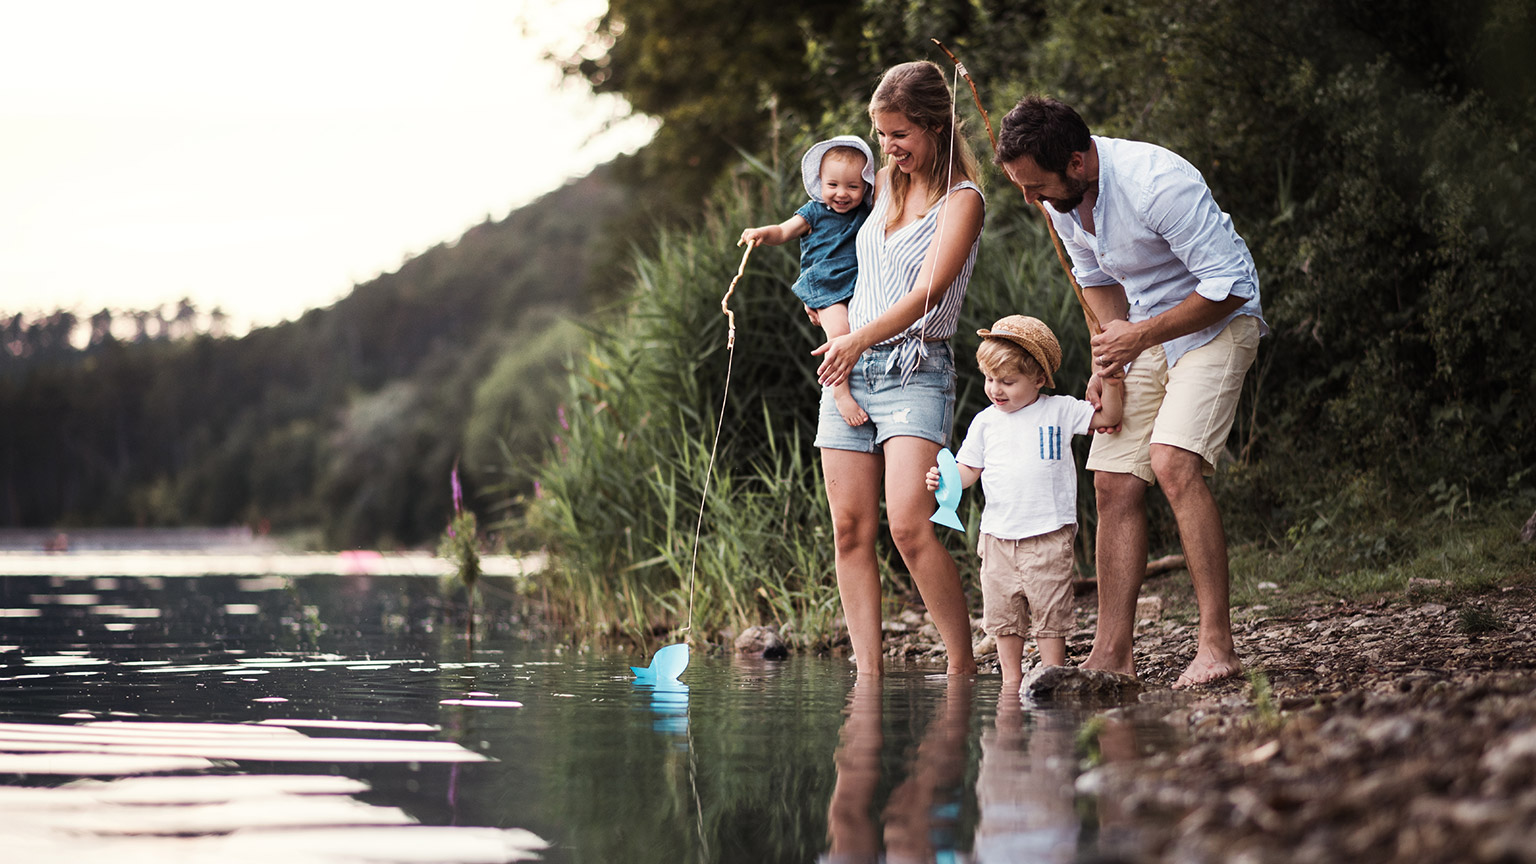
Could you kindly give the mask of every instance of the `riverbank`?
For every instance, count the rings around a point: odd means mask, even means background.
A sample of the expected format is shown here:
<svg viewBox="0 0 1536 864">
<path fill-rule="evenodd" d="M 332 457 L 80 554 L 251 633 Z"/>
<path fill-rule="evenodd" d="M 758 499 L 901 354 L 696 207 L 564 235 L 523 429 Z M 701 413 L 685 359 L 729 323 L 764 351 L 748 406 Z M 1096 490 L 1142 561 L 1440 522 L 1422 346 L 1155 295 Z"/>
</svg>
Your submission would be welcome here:
<svg viewBox="0 0 1536 864">
<path fill-rule="evenodd" d="M 1536 621 L 1536 578 L 1473 594 L 1435 580 L 1416 580 L 1400 595 L 1351 600 L 1287 598 L 1276 615 L 1262 603 L 1234 609 L 1234 636 L 1248 674 L 1189 692 L 1167 689 L 1194 654 L 1196 626 L 1186 573 L 1147 581 L 1137 628 L 1137 670 L 1146 689 L 1134 703 L 1103 712 L 1081 745 L 1092 766 L 1079 780 L 1079 791 L 1095 796 L 1100 811 L 1102 860 L 1125 862 L 1480 862 L 1536 862 Z M 921 624 L 888 628 L 889 654 L 898 657 L 943 656 Z M 1088 624 L 1069 639 L 1069 662 L 1082 662 L 1091 646 L 1095 595 L 1090 589 L 1078 597 L 1079 620 Z M 1147 754 L 1129 732 L 1148 723 L 1166 723 L 1180 744 L 1170 751 Z M 995 671 L 995 655 L 980 657 L 983 671 Z"/>
</svg>

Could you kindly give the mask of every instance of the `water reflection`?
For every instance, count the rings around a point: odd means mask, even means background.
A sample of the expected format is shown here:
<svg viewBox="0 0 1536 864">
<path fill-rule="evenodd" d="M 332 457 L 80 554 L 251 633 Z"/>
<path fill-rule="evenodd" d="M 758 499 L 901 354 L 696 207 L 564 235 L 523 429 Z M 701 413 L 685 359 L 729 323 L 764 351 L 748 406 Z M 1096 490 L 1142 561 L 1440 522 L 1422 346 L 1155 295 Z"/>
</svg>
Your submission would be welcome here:
<svg viewBox="0 0 1536 864">
<path fill-rule="evenodd" d="M 61 788 L 104 768 L 103 781 L 147 770 L 210 782 L 226 777 L 345 778 L 328 789 L 338 813 L 358 801 L 385 808 L 372 817 L 407 815 L 416 829 L 525 829 L 553 844 L 538 853 L 546 862 L 1069 861 L 1092 857 L 1117 819 L 1113 802 L 1079 798 L 1072 788 L 1080 767 L 1074 747 L 1084 713 L 1049 711 L 998 690 L 997 678 L 949 679 L 925 667 L 896 665 L 884 680 L 854 683 L 846 660 L 801 655 L 779 663 L 701 650 L 675 686 L 635 686 L 628 667 L 640 658 L 515 640 L 489 607 L 485 637 L 467 658 L 462 627 L 448 625 L 435 581 L 421 580 L 73 579 L 0 577 L 0 730 L 0 795 L 39 786 Z M 1132 722 L 1101 722 L 1097 743 L 1105 759 L 1142 756 L 1143 729 Z M 11 864 L 18 830 L 0 818 L 0 859 Z M 260 615 L 237 614 L 242 603 L 260 605 Z M 224 849 L 259 843 L 247 833 Z M 62 774 L 38 772 L 46 757 Z M 89 826 L 91 809 L 74 814 Z"/>
<path fill-rule="evenodd" d="M 1052 864 L 1076 859 L 1081 827 L 1076 808 L 1074 786 L 1076 774 L 1075 738 L 1078 720 L 1062 709 L 1025 711 L 1017 690 L 1005 686 L 998 696 L 995 724 L 980 735 L 981 754 L 976 786 L 979 815 L 974 844 L 977 862 L 1031 861 Z"/>
<path fill-rule="evenodd" d="M 910 759 L 904 764 L 904 778 L 892 789 L 878 820 L 873 817 L 881 779 L 885 742 L 884 719 L 884 679 L 859 679 L 849 694 L 835 758 L 837 777 L 828 808 L 828 849 L 822 860 L 830 862 L 925 861 L 952 859 L 959 848 L 960 822 L 974 686 L 972 678 L 949 678 L 944 695 Z"/>
</svg>

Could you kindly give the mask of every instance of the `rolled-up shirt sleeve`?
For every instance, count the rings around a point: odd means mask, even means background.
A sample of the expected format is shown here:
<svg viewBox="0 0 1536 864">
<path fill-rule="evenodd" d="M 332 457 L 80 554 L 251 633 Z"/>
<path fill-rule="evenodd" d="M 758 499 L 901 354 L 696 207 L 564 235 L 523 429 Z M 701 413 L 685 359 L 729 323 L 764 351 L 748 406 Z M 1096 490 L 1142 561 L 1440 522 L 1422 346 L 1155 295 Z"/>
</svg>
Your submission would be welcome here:
<svg viewBox="0 0 1536 864">
<path fill-rule="evenodd" d="M 1230 217 L 1220 209 L 1202 178 L 1185 163 L 1164 166 L 1167 170 L 1158 177 L 1159 182 L 1147 183 L 1144 190 L 1142 221 L 1166 241 L 1172 254 L 1180 260 L 1197 282 L 1194 291 L 1209 300 L 1219 302 L 1233 294 L 1248 301 L 1258 295 L 1258 280 L 1245 244 L 1233 228 Z"/>
</svg>

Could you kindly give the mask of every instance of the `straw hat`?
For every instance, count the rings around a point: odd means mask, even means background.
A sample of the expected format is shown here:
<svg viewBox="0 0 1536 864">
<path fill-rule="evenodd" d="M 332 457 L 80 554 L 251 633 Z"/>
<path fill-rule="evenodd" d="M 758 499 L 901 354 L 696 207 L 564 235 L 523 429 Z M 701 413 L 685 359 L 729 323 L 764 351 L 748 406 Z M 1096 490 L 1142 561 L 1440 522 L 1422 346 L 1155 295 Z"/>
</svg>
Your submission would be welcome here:
<svg viewBox="0 0 1536 864">
<path fill-rule="evenodd" d="M 1038 362 L 1045 374 L 1046 387 L 1055 388 L 1053 374 L 1060 367 L 1062 352 L 1058 341 L 1048 326 L 1037 318 L 1020 315 L 1010 315 L 996 321 L 990 329 L 977 330 L 977 335 L 986 338 L 997 338 L 1009 340 L 1021 346 Z"/>
<path fill-rule="evenodd" d="M 861 178 L 869 189 L 873 189 L 875 179 L 873 154 L 867 143 L 860 137 L 851 135 L 843 135 L 816 143 L 802 157 L 802 178 L 807 193 L 814 201 L 822 202 L 820 168 L 824 155 L 830 150 L 836 147 L 849 147 L 860 151 L 866 159 Z M 866 202 L 871 194 L 866 190 Z"/>
</svg>

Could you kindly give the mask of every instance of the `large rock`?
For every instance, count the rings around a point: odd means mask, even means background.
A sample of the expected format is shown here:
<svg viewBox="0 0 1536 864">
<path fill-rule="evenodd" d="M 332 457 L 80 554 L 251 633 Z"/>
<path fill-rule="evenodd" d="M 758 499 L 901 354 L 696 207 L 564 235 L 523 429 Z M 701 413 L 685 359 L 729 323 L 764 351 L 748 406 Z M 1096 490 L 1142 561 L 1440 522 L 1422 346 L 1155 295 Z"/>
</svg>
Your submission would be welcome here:
<svg viewBox="0 0 1536 864">
<path fill-rule="evenodd" d="M 1038 701 L 1121 702 L 1133 701 L 1143 688 L 1141 682 L 1133 676 L 1120 673 L 1069 666 L 1043 666 L 1038 666 L 1026 675 L 1021 685 L 1021 691 Z"/>
<path fill-rule="evenodd" d="M 776 631 L 768 627 L 752 626 L 743 631 L 735 640 L 734 646 L 738 654 L 775 660 L 787 658 L 788 647 Z"/>
</svg>

